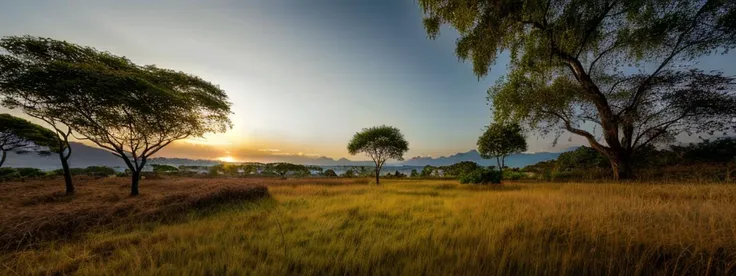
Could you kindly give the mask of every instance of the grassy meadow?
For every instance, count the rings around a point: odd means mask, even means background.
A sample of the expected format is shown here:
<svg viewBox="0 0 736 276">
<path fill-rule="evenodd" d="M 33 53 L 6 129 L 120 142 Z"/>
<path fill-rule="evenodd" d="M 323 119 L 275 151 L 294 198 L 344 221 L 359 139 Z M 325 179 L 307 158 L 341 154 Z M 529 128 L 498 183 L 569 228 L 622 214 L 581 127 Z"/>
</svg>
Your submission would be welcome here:
<svg viewBox="0 0 736 276">
<path fill-rule="evenodd" d="M 0 255 L 0 274 L 159 275 L 383 275 L 394 274 L 417 275 L 507 275 L 530 274 L 565 275 L 682 275 L 724 275 L 736 273 L 736 186 L 719 184 L 593 184 L 571 183 L 512 183 L 499 186 L 464 185 L 448 180 L 383 180 L 379 187 L 360 179 L 297 179 L 293 180 L 251 179 L 247 181 L 267 185 L 271 197 L 224 204 L 204 210 L 193 211 L 177 222 L 141 222 L 129 227 L 102 228 L 67 242 L 51 242 L 35 248 L 5 252 Z M 141 186 L 144 199 L 147 187 L 145 180 Z"/>
</svg>

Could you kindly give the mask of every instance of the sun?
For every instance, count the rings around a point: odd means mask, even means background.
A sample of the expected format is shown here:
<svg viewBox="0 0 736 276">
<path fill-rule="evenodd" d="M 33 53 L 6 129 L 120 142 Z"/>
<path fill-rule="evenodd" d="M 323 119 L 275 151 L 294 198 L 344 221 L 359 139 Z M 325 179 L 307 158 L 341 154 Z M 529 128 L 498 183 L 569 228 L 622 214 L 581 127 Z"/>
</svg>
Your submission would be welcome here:
<svg viewBox="0 0 736 276">
<path fill-rule="evenodd" d="M 223 157 L 219 157 L 218 160 L 223 162 L 234 163 L 232 162 L 236 162 L 238 161 L 231 156 L 225 156 Z"/>
</svg>

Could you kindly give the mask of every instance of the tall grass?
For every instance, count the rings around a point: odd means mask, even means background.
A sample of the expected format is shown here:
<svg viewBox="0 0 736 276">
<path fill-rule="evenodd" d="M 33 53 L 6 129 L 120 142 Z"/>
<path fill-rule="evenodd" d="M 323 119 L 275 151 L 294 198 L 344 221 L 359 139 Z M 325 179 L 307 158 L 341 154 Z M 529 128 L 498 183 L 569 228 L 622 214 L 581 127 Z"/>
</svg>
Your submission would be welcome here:
<svg viewBox="0 0 736 276">
<path fill-rule="evenodd" d="M 573 275 L 678 275 L 682 274 L 723 275 L 736 273 L 736 186 L 711 184 L 697 185 L 643 184 L 507 184 L 499 187 L 463 185 L 450 181 L 386 181 L 380 186 L 359 184 L 283 185 L 289 181 L 268 180 L 280 184 L 269 186 L 270 198 L 224 206 L 221 211 L 174 225 L 144 224 L 125 230 L 108 230 L 91 234 L 82 240 L 2 255 L 0 259 L 8 274 L 49 274 L 74 272 L 83 275 L 213 275 L 290 275 L 297 274 L 316 275 L 397 274 L 420 275 L 505 275 L 532 274 Z"/>
</svg>

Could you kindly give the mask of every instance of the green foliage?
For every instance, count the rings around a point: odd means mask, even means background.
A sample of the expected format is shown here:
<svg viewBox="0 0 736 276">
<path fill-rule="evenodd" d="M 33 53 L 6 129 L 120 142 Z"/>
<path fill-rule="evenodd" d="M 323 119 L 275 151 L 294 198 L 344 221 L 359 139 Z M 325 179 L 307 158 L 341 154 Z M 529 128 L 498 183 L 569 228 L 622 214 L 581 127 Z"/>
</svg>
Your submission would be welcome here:
<svg viewBox="0 0 736 276">
<path fill-rule="evenodd" d="M 408 143 L 398 128 L 383 125 L 364 129 L 360 132 L 356 133 L 349 143 L 347 149 L 352 156 L 358 153 L 363 153 L 370 157 L 374 162 L 376 167 L 375 174 L 377 185 L 379 182 L 380 171 L 385 162 L 389 159 L 403 160 L 403 155 L 408 149 Z"/>
<path fill-rule="evenodd" d="M 31 147 L 45 146 L 49 146 L 52 140 L 55 135 L 52 131 L 23 119 L 7 114 L 0 114 L 0 167 L 2 166 L 6 158 L 7 151 L 23 151 L 27 150 Z"/>
<path fill-rule="evenodd" d="M 286 179 L 286 174 L 292 173 L 298 176 L 307 176 L 312 174 L 307 167 L 303 165 L 287 163 L 283 162 L 279 162 L 277 163 L 270 163 L 265 165 L 265 171 L 272 172 L 278 175 L 283 179 Z"/>
<path fill-rule="evenodd" d="M 481 166 L 474 162 L 470 161 L 462 161 L 451 165 L 438 167 L 438 169 L 443 171 L 444 176 L 451 177 L 457 177 L 463 175 L 481 168 Z"/>
<path fill-rule="evenodd" d="M 0 168 L 0 181 L 5 181 L 14 179 L 19 178 L 21 177 L 20 173 L 14 168 L 10 168 L 4 167 L 6 168 Z"/>
<path fill-rule="evenodd" d="M 561 153 L 557 159 L 558 164 L 557 165 L 560 170 L 577 169 L 607 168 L 611 167 L 608 159 L 597 151 L 589 147 L 582 146 L 575 150 Z"/>
<path fill-rule="evenodd" d="M 421 177 L 431 177 L 433 173 L 437 168 L 433 166 L 429 165 L 426 165 L 422 170 L 420 174 Z"/>
<path fill-rule="evenodd" d="M 152 164 L 153 172 L 160 173 L 172 173 L 179 172 L 179 169 L 173 166 L 162 164 Z"/>
<path fill-rule="evenodd" d="M 351 169 L 349 169 L 345 171 L 341 176 L 341 177 L 350 178 L 355 177 L 355 174 L 353 170 Z"/>
<path fill-rule="evenodd" d="M 323 171 L 323 175 L 326 177 L 336 177 L 338 176 L 334 170 L 330 169 Z"/>
<path fill-rule="evenodd" d="M 527 150 L 527 146 L 526 139 L 522 133 L 521 127 L 517 124 L 493 123 L 486 130 L 479 138 L 477 143 L 478 151 L 483 158 L 490 158 L 494 157 L 497 159 L 499 171 L 502 171 L 505 165 L 505 158 L 509 155 L 516 153 L 522 152 Z"/>
<path fill-rule="evenodd" d="M 192 75 L 153 66 L 140 66 L 123 57 L 70 43 L 51 39 L 26 36 L 22 37 L 6 37 L 0 40 L 0 46 L 8 52 L 0 56 L 0 68 L 5 101 L 12 106 L 25 106 L 22 102 L 25 98 L 40 99 L 55 104 L 46 106 L 46 111 L 54 118 L 61 118 L 64 123 L 89 140 L 123 159 L 133 173 L 132 195 L 138 194 L 138 175 L 145 165 L 148 158 L 173 141 L 193 136 L 197 137 L 209 132 L 224 132 L 230 125 L 230 104 L 224 91 L 215 85 Z"/>
<path fill-rule="evenodd" d="M 113 169 L 109 167 L 101 166 L 90 166 L 83 170 L 86 175 L 98 177 L 106 177 L 116 175 L 116 171 Z"/>
<path fill-rule="evenodd" d="M 471 171 L 459 176 L 458 181 L 463 184 L 501 184 L 501 172 L 497 170 L 490 168 L 481 167 L 475 170 Z"/>
<path fill-rule="evenodd" d="M 693 132 L 708 133 L 734 130 L 732 119 L 736 114 L 736 81 L 720 72 L 705 72 L 697 68 L 696 58 L 714 53 L 724 53 L 736 46 L 736 1 L 678 1 L 675 5 L 670 1 L 611 1 L 605 0 L 541 1 L 419 0 L 425 16 L 424 25 L 431 39 L 436 37 L 444 23 L 459 31 L 460 37 L 456 43 L 456 54 L 460 59 L 472 61 L 475 74 L 479 77 L 485 76 L 502 51 L 510 54 L 509 73 L 487 92 L 496 122 L 523 122 L 543 134 L 554 133 L 557 139 L 565 130 L 586 138 L 593 148 L 607 156 L 613 165 L 615 177 L 627 177 L 636 151 L 649 144 L 670 141 L 676 134 Z M 604 144 L 583 125 L 592 124 L 601 131 Z"/>
<path fill-rule="evenodd" d="M 412 169 L 411 174 L 410 172 L 410 177 L 414 178 L 419 177 L 419 174 L 416 169 Z"/>
</svg>

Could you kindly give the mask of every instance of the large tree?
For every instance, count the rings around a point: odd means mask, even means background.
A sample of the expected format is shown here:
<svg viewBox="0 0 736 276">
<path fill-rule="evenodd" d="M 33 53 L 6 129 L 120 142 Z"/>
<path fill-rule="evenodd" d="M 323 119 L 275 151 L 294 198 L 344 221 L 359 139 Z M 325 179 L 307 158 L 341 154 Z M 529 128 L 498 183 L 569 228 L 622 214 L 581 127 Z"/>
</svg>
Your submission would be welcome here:
<svg viewBox="0 0 736 276">
<path fill-rule="evenodd" d="M 734 79 L 719 72 L 707 72 L 698 69 L 694 61 L 701 56 L 724 52 L 736 46 L 736 1 L 720 0 L 697 0 L 675 1 L 655 0 L 635 1 L 613 0 L 577 0 L 567 1 L 545 0 L 419 0 L 425 14 L 424 23 L 430 37 L 438 35 L 441 25 L 449 24 L 460 33 L 455 53 L 462 59 L 472 61 L 475 75 L 485 76 L 502 51 L 510 55 L 509 71 L 506 77 L 489 90 L 496 121 L 522 121 L 544 134 L 553 133 L 558 137 L 565 130 L 587 139 L 591 146 L 609 159 L 616 179 L 631 176 L 631 158 L 635 151 L 647 145 L 669 139 L 681 133 L 726 131 L 735 127 L 736 99 L 734 92 Z"/>
<path fill-rule="evenodd" d="M 527 146 L 526 139 L 523 134 L 520 125 L 516 124 L 507 124 L 498 122 L 490 125 L 486 130 L 479 138 L 477 144 L 479 154 L 484 158 L 496 158 L 499 170 L 502 176 L 503 168 L 505 165 L 505 158 L 510 155 L 515 153 L 519 153 L 527 150 Z"/>
<path fill-rule="evenodd" d="M 380 184 L 380 172 L 383 166 L 388 159 L 392 159 L 403 160 L 403 155 L 408 149 L 408 143 L 398 128 L 383 125 L 364 129 L 360 132 L 356 133 L 348 145 L 348 150 L 351 155 L 359 153 L 363 153 L 372 159 L 375 165 L 375 172 L 376 184 Z"/>
<path fill-rule="evenodd" d="M 5 56 L 20 67 L 17 78 L 25 85 L 20 88 L 43 96 L 44 101 L 54 102 L 47 112 L 69 127 L 84 140 L 88 140 L 120 157 L 132 172 L 131 195 L 139 195 L 140 173 L 145 166 L 148 158 L 174 141 L 211 132 L 223 132 L 229 127 L 230 104 L 225 93 L 217 86 L 192 75 L 151 66 L 140 66 L 123 57 L 66 42 L 43 38 L 27 37 L 11 37 L 6 39 L 14 42 L 10 50 L 14 55 Z"/>
<path fill-rule="evenodd" d="M 43 127 L 20 118 L 7 114 L 0 114 L 0 168 L 4 163 L 7 156 L 7 152 L 15 151 L 19 152 L 23 152 L 36 147 L 48 146 L 49 138 L 55 136 L 53 132 Z"/>
<path fill-rule="evenodd" d="M 19 109 L 28 115 L 44 122 L 52 128 L 55 134 L 53 139 L 48 145 L 50 151 L 58 155 L 62 166 L 67 194 L 74 193 L 70 167 L 68 161 L 72 152 L 69 142 L 72 132 L 70 127 L 62 122 L 63 113 L 57 112 L 57 110 L 67 108 L 68 103 L 64 97 L 59 97 L 58 93 L 65 92 L 55 90 L 47 91 L 43 90 L 44 86 L 38 86 L 35 77 L 44 78 L 49 77 L 38 73 L 38 69 L 46 63 L 63 56 L 67 59 L 80 59 L 90 56 L 85 48 L 66 48 L 64 43 L 55 43 L 47 39 L 27 37 L 4 37 L 0 42 L 0 47 L 6 51 L 0 54 L 0 100 L 3 106 L 13 109 Z"/>
</svg>

